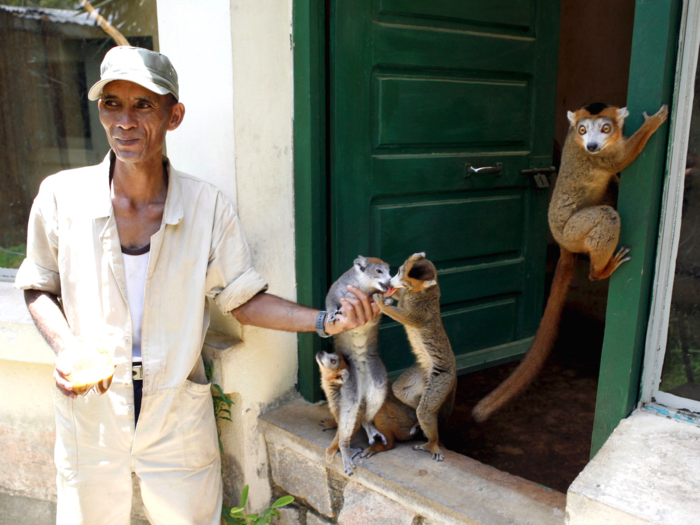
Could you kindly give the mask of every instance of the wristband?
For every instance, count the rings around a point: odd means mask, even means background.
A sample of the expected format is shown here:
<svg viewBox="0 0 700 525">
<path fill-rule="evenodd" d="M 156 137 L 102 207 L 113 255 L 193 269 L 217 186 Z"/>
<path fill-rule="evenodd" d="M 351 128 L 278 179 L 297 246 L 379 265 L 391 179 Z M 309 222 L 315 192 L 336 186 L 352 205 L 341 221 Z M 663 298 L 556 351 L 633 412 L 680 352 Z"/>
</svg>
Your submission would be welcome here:
<svg viewBox="0 0 700 525">
<path fill-rule="evenodd" d="M 320 337 L 325 338 L 331 337 L 331 335 L 326 333 L 324 325 L 325 324 L 325 320 L 328 314 L 329 313 L 325 311 L 321 311 L 318 315 L 316 323 L 316 332 Z"/>
</svg>

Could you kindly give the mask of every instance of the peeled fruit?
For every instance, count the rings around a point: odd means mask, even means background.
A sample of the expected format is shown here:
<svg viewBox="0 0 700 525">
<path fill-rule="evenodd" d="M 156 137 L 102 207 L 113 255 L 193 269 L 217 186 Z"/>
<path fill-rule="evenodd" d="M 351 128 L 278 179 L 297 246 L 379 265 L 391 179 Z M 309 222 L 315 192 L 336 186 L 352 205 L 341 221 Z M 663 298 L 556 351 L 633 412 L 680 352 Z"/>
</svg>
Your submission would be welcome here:
<svg viewBox="0 0 700 525">
<path fill-rule="evenodd" d="M 64 362 L 65 368 L 70 369 L 70 373 L 66 376 L 72 384 L 73 390 L 77 395 L 85 395 L 94 387 L 99 395 L 107 391 L 111 384 L 115 370 L 112 353 L 107 346 L 99 341 L 94 340 L 80 339 L 74 346 L 59 356 Z"/>
</svg>

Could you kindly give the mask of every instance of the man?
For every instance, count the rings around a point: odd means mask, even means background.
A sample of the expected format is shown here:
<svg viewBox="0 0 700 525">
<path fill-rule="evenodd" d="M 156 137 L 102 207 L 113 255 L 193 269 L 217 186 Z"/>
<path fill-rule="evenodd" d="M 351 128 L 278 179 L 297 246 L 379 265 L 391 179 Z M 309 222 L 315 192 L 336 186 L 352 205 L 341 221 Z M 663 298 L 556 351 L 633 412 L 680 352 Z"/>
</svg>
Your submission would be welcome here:
<svg viewBox="0 0 700 525">
<path fill-rule="evenodd" d="M 212 297 L 222 311 L 232 313 L 241 323 L 288 331 L 315 331 L 324 336 L 360 326 L 375 316 L 379 309 L 359 289 L 349 288 L 358 298 L 345 301 L 340 323 L 327 326 L 324 313 L 266 294 L 267 285 L 252 267 L 249 251 L 233 206 L 215 186 L 175 170 L 162 153 L 166 133 L 180 126 L 186 110 L 179 100 L 177 74 L 166 56 L 139 48 L 117 47 L 107 53 L 101 68 L 101 80 L 90 89 L 89 98 L 98 101 L 99 115 L 112 150 L 101 165 L 62 172 L 44 180 L 30 214 L 27 258 L 18 272 L 15 286 L 24 289 L 28 308 L 42 334 L 57 354 L 54 376 L 57 386 L 55 401 L 57 431 L 55 457 L 58 473 L 58 524 L 129 524 L 133 471 L 140 479 L 142 496 L 150 521 L 159 524 L 219 524 L 221 504 L 220 460 L 209 386 L 204 374 L 201 350 L 209 319 L 206 297 Z M 97 336 L 114 348 L 115 375 L 110 389 L 103 395 L 76 396 L 70 381 L 71 358 L 78 337 L 89 341 Z"/>
</svg>

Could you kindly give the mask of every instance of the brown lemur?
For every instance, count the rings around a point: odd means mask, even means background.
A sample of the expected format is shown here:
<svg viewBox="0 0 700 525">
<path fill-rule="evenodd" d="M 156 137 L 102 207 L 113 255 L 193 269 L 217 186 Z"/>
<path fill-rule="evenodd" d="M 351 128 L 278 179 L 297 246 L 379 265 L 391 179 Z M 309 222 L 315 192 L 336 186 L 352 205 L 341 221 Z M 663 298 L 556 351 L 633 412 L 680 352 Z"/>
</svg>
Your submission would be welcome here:
<svg viewBox="0 0 700 525">
<path fill-rule="evenodd" d="M 390 282 L 390 287 L 401 294 L 396 306 L 384 304 L 385 294 L 375 294 L 374 299 L 383 313 L 404 325 L 412 350 L 418 361 L 400 375 L 391 388 L 398 399 L 416 410 L 418 422 L 428 440 L 426 444 L 413 446 L 414 450 L 430 451 L 434 460 L 441 461 L 445 458 L 439 447 L 438 430 L 438 418 L 448 416 L 453 407 L 457 381 L 457 369 L 456 360 L 442 322 L 440 310 L 440 290 L 437 280 L 437 271 L 433 263 L 426 259 L 424 253 L 416 253 L 407 259 Z"/>
<path fill-rule="evenodd" d="M 342 417 L 344 412 L 351 410 L 357 404 L 357 384 L 353 376 L 354 372 L 342 354 L 328 353 L 321 351 L 316 354 L 316 359 L 319 365 L 321 376 L 321 386 L 328 400 L 329 407 L 334 419 L 326 423 L 328 428 L 334 428 Z M 376 427 L 387 439 L 387 443 L 377 442 L 361 453 L 361 457 L 369 457 L 377 453 L 394 448 L 396 441 L 404 441 L 412 439 L 416 431 L 417 418 L 415 410 L 398 400 L 393 394 L 390 387 L 392 381 L 388 381 L 387 396 L 381 408 L 375 416 L 374 421 Z M 339 433 L 337 433 L 331 445 L 326 450 L 326 460 L 330 462 L 340 447 Z M 345 456 L 350 458 L 350 465 L 344 464 L 345 472 L 352 476 L 354 465 L 352 461 L 357 452 L 351 449 Z M 357 419 L 354 431 L 360 430 L 360 418 Z"/>
<path fill-rule="evenodd" d="M 372 420 L 384 402 L 387 390 L 387 374 L 378 352 L 378 338 L 380 314 L 371 321 L 360 327 L 333 336 L 334 350 L 344 356 L 353 372 L 352 377 L 357 386 L 356 402 L 349 404 L 347 410 L 342 411 L 338 420 L 337 436 L 339 440 L 341 453 L 348 475 L 348 466 L 352 464 L 352 458 L 345 457 L 358 420 L 366 431 L 370 445 L 374 444 L 377 435 L 386 446 L 387 441 L 385 436 L 375 428 Z M 388 288 L 391 278 L 389 265 L 378 259 L 358 256 L 350 269 L 343 274 L 330 288 L 326 298 L 326 309 L 329 313 L 329 323 L 334 323 L 340 308 L 340 299 L 352 295 L 347 290 L 347 285 L 353 285 L 370 296 L 378 292 L 385 292 Z"/>
<path fill-rule="evenodd" d="M 644 113 L 645 122 L 630 138 L 624 138 L 623 131 L 625 118 L 629 115 L 627 109 L 596 103 L 567 114 L 571 126 L 568 133 L 562 153 L 561 165 L 550 203 L 548 216 L 550 229 L 560 248 L 560 257 L 556 267 L 549 298 L 539 327 L 535 335 L 532 345 L 519 365 L 508 378 L 474 408 L 472 413 L 476 421 L 482 422 L 530 385 L 544 364 L 558 335 L 558 329 L 568 289 L 573 277 L 576 254 L 587 254 L 590 258 L 590 280 L 607 279 L 628 257 L 629 247 L 623 245 L 616 253 L 621 227 L 620 217 L 614 208 L 605 204 L 608 185 L 619 180 L 618 173 L 625 169 L 638 156 L 651 136 L 667 118 L 668 110 L 666 104 L 652 117 Z"/>
</svg>

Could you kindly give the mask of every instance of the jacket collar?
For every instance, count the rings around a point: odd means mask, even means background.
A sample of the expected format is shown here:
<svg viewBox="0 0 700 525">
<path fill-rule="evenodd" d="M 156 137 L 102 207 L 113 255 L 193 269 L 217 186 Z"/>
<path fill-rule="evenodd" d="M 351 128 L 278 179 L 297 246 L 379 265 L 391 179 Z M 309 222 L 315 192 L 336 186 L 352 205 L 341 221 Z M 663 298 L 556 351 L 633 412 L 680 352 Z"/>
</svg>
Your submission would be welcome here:
<svg viewBox="0 0 700 525">
<path fill-rule="evenodd" d="M 112 163 L 115 161 L 115 154 L 110 150 L 102 163 L 96 166 L 100 174 L 92 180 L 99 186 L 90 194 L 95 195 L 93 219 L 109 217 L 113 214 L 113 210 L 109 180 Z M 179 223 L 184 215 L 184 205 L 182 195 L 181 181 L 178 171 L 173 168 L 168 158 L 164 156 L 164 161 L 168 175 L 168 188 L 165 206 L 163 216 L 163 224 L 169 224 L 173 225 Z"/>
</svg>

